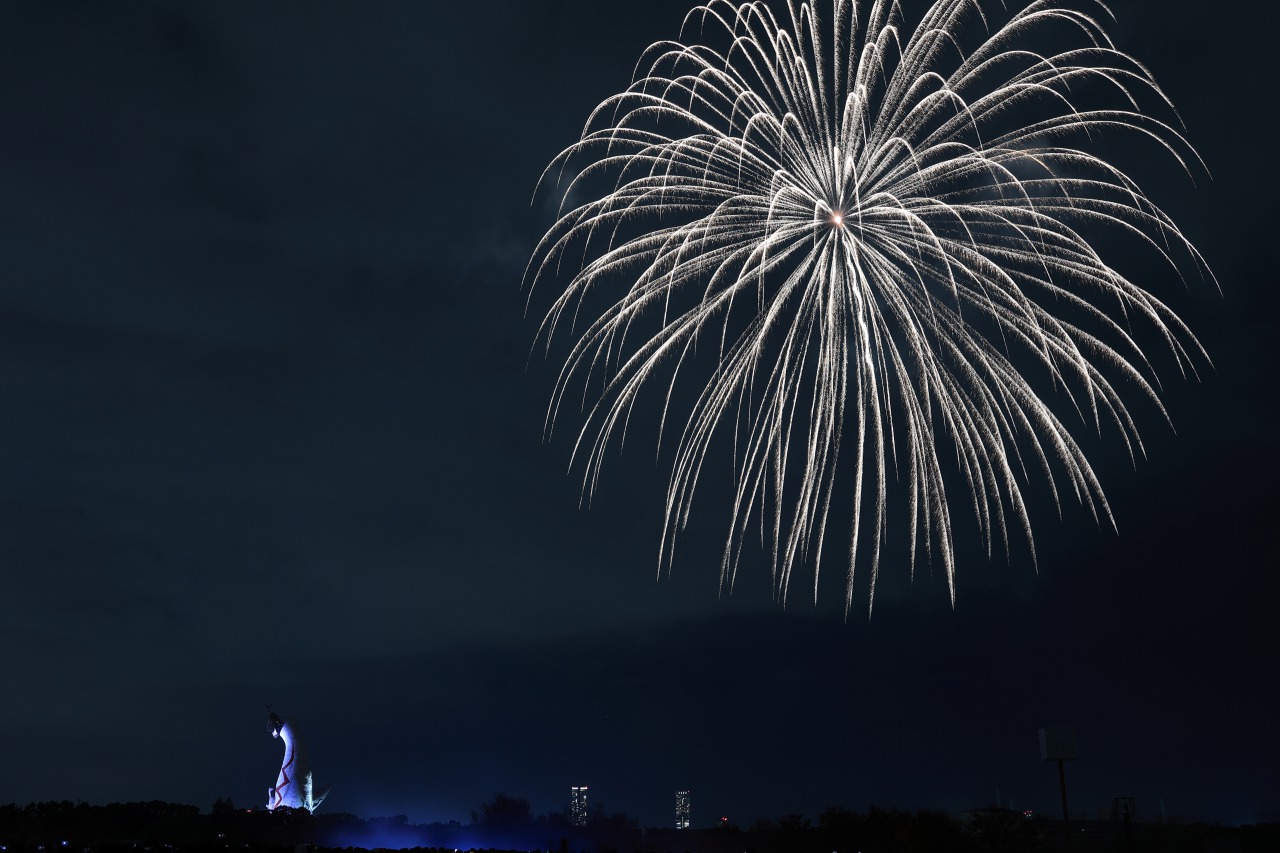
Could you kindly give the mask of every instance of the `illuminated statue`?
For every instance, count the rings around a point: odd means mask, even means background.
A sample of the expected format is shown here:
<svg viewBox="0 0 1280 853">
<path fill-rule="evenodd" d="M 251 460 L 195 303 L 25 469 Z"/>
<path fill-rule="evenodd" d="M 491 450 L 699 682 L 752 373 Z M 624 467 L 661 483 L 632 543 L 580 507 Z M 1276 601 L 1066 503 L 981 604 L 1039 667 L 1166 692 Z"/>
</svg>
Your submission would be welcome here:
<svg viewBox="0 0 1280 853">
<path fill-rule="evenodd" d="M 273 810 L 281 806 L 308 810 L 313 813 L 329 793 L 329 786 L 314 792 L 312 776 L 305 746 L 291 721 L 286 721 L 268 708 L 272 736 L 280 738 L 285 744 L 284 759 L 275 785 L 269 788 L 267 808 Z"/>
</svg>

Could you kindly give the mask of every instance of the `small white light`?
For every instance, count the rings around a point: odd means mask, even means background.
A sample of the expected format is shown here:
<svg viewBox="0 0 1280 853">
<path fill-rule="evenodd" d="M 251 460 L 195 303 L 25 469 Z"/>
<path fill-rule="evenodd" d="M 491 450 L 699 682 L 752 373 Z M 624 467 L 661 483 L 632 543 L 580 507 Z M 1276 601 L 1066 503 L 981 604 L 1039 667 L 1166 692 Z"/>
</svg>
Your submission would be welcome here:
<svg viewBox="0 0 1280 853">
<path fill-rule="evenodd" d="M 837 212 L 832 214 L 831 221 L 834 226 L 838 228 L 842 227 L 843 223 L 843 217 L 841 213 Z"/>
</svg>

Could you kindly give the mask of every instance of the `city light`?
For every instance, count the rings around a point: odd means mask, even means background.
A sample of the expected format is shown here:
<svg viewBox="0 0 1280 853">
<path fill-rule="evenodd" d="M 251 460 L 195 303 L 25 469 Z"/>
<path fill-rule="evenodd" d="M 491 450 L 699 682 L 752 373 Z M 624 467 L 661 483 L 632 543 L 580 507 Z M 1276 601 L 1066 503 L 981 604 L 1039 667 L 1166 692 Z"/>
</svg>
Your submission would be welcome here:
<svg viewBox="0 0 1280 853">
<path fill-rule="evenodd" d="M 573 826 L 584 827 L 588 822 L 587 786 L 571 786 L 570 821 Z"/>
</svg>

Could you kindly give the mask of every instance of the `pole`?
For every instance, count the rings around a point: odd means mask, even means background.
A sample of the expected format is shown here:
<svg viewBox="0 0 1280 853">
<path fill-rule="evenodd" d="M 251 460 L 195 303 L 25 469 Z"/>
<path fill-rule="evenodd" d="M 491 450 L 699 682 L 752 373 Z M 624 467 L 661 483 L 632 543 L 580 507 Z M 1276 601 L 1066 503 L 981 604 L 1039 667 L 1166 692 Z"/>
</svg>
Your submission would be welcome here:
<svg viewBox="0 0 1280 853">
<path fill-rule="evenodd" d="M 1059 774 L 1060 787 L 1064 822 L 1069 821 L 1068 801 L 1066 792 L 1064 762 L 1060 757 L 1057 761 Z"/>
</svg>

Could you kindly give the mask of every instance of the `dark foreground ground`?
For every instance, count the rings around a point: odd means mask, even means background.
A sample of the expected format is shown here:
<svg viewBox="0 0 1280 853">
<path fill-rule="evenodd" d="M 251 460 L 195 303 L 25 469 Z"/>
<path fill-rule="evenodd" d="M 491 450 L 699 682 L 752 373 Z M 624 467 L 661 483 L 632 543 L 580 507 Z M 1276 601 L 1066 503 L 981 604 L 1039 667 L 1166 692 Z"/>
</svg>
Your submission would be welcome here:
<svg viewBox="0 0 1280 853">
<path fill-rule="evenodd" d="M 1238 827 L 1168 822 L 1092 821 L 1050 821 L 996 808 L 975 810 L 959 817 L 937 812 L 908 812 L 873 809 L 863 814 L 835 808 L 823 813 L 817 826 L 797 814 L 775 821 L 760 821 L 749 830 L 731 826 L 684 830 L 627 826 L 568 827 L 539 820 L 521 825 L 410 824 L 404 816 L 365 820 L 352 815 L 250 811 L 225 808 L 203 815 L 197 807 L 155 802 L 93 806 L 64 802 L 0 806 L 0 853 L 223 853 L 255 851 L 327 853 L 332 850 L 412 850 L 452 853 L 459 850 L 542 851 L 549 853 L 855 853 L 946 853 L 1077 853 L 1273 853 L 1280 850 L 1280 824 Z"/>
</svg>

